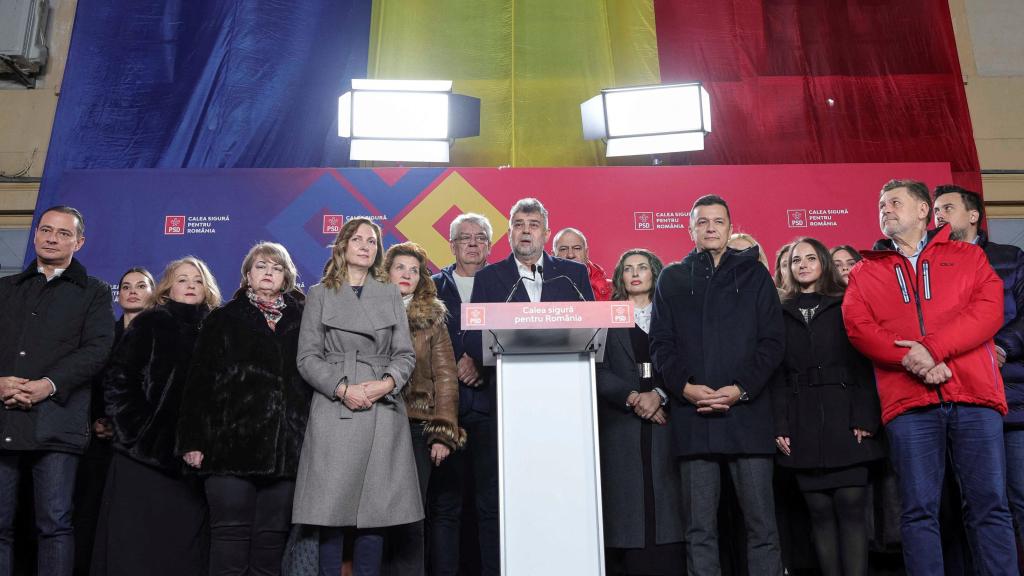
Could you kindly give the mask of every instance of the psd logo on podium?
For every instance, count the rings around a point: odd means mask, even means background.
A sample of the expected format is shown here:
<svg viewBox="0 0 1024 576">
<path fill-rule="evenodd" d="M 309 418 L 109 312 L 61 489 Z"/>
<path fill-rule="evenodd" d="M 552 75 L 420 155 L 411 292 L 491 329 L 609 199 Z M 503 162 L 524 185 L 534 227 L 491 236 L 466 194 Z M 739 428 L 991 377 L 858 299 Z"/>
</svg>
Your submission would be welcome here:
<svg viewBox="0 0 1024 576">
<path fill-rule="evenodd" d="M 485 323 L 485 309 L 482 307 L 466 307 L 467 316 L 466 323 L 472 326 L 483 326 Z"/>
<path fill-rule="evenodd" d="M 175 215 L 173 216 L 165 216 L 164 231 L 164 235 L 185 235 L 185 221 L 186 219 L 184 215 Z"/>
<path fill-rule="evenodd" d="M 629 316 L 629 306 L 620 304 L 611 306 L 612 323 L 619 324 L 630 324 L 634 321 Z"/>
</svg>

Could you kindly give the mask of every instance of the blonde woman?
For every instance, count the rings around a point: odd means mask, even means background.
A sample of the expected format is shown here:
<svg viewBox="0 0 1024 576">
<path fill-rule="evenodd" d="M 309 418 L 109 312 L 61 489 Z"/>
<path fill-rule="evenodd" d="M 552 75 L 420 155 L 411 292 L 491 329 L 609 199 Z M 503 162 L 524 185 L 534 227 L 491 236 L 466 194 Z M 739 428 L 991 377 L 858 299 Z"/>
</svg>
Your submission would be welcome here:
<svg viewBox="0 0 1024 576">
<path fill-rule="evenodd" d="M 198 574 L 204 571 L 203 553 L 206 507 L 196 482 L 182 474 L 184 467 L 174 451 L 179 408 L 201 320 L 222 301 L 219 289 L 205 262 L 189 255 L 167 265 L 155 290 L 156 305 L 135 317 L 113 355 L 104 382 L 105 409 L 114 426 L 114 453 L 105 488 L 93 556 L 92 576 L 141 574 L 162 575 Z"/>
<path fill-rule="evenodd" d="M 345 529 L 354 531 L 353 574 L 360 576 L 380 573 L 385 528 L 420 521 L 424 517 L 418 484 L 408 418 L 401 394 L 416 361 L 399 287 L 382 283 L 381 229 L 369 219 L 355 218 L 347 222 L 338 233 L 321 282 L 309 290 L 298 342 L 298 371 L 315 390 L 300 457 L 293 510 L 293 523 L 319 526 L 319 573 L 333 576 L 340 573 Z"/>
</svg>

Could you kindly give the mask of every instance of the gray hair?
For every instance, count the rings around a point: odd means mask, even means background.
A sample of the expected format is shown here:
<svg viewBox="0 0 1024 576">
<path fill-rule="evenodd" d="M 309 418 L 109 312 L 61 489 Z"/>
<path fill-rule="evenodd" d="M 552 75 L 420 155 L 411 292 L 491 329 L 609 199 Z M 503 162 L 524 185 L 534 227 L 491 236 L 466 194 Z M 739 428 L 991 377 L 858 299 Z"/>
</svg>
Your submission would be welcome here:
<svg viewBox="0 0 1024 576">
<path fill-rule="evenodd" d="M 459 225 L 465 222 L 474 223 L 483 228 L 489 239 L 493 239 L 493 232 L 492 227 L 489 221 L 485 216 L 475 213 L 462 213 L 453 219 L 450 225 L 450 233 L 449 240 L 454 242 Z"/>
<path fill-rule="evenodd" d="M 548 212 L 538 199 L 530 197 L 518 200 L 511 209 L 509 215 L 509 222 L 510 228 L 515 215 L 520 212 L 527 213 L 540 213 L 542 217 L 545 230 L 549 229 L 548 218 Z"/>
<path fill-rule="evenodd" d="M 580 230 L 571 227 L 567 227 L 559 231 L 554 237 L 552 244 L 553 246 L 557 244 L 560 238 L 566 233 L 571 233 L 576 235 L 580 237 L 582 241 L 584 250 L 588 248 L 588 242 L 586 237 Z"/>
</svg>

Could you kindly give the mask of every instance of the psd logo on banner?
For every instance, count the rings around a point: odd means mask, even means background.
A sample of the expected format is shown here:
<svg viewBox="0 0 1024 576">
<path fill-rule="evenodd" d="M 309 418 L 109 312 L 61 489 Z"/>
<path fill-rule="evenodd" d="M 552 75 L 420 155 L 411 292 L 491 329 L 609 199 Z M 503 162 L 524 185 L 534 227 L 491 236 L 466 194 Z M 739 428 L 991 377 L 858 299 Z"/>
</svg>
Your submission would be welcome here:
<svg viewBox="0 0 1024 576">
<path fill-rule="evenodd" d="M 335 234 L 339 233 L 345 220 L 343 214 L 325 214 L 323 217 L 322 234 Z"/>
<path fill-rule="evenodd" d="M 653 230 L 653 212 L 634 212 L 634 222 L 635 230 Z"/>
<path fill-rule="evenodd" d="M 789 228 L 800 228 L 808 226 L 807 211 L 802 209 L 797 210 L 787 210 L 788 224 Z"/>
<path fill-rule="evenodd" d="M 175 215 L 173 216 L 165 216 L 164 231 L 164 235 L 185 235 L 185 225 L 186 217 L 183 215 Z"/>
</svg>

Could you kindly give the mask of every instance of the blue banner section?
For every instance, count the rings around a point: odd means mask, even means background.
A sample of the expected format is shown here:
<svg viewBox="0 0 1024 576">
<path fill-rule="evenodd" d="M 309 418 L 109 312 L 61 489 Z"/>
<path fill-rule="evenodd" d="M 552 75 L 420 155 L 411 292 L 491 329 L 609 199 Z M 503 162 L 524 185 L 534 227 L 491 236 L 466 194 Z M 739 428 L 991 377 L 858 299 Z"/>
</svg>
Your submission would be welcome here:
<svg viewBox="0 0 1024 576">
<path fill-rule="evenodd" d="M 312 167 L 348 165 L 348 142 L 337 137 L 337 98 L 350 87 L 350 79 L 365 77 L 372 0 L 305 0 L 298 2 L 275 0 L 80 0 L 38 204 L 42 208 L 53 204 L 63 172 L 70 169 L 155 168 Z"/>
<path fill-rule="evenodd" d="M 369 217 L 383 227 L 385 246 L 407 239 L 395 229 L 393 219 L 411 202 L 425 191 L 445 169 L 421 169 L 405 171 L 388 184 L 375 171 L 362 169 L 184 170 L 82 170 L 65 173 L 55 200 L 81 209 L 86 222 L 86 243 L 77 255 L 91 273 L 115 285 L 123 271 L 132 266 L 145 266 L 157 277 L 166 263 L 190 253 L 208 262 L 226 297 L 239 285 L 241 261 L 249 248 L 259 240 L 279 242 L 289 250 L 299 271 L 302 286 L 317 283 L 330 252 L 329 246 L 344 221 L 355 216 Z M 30 249 L 28 259 L 35 258 Z"/>
</svg>

